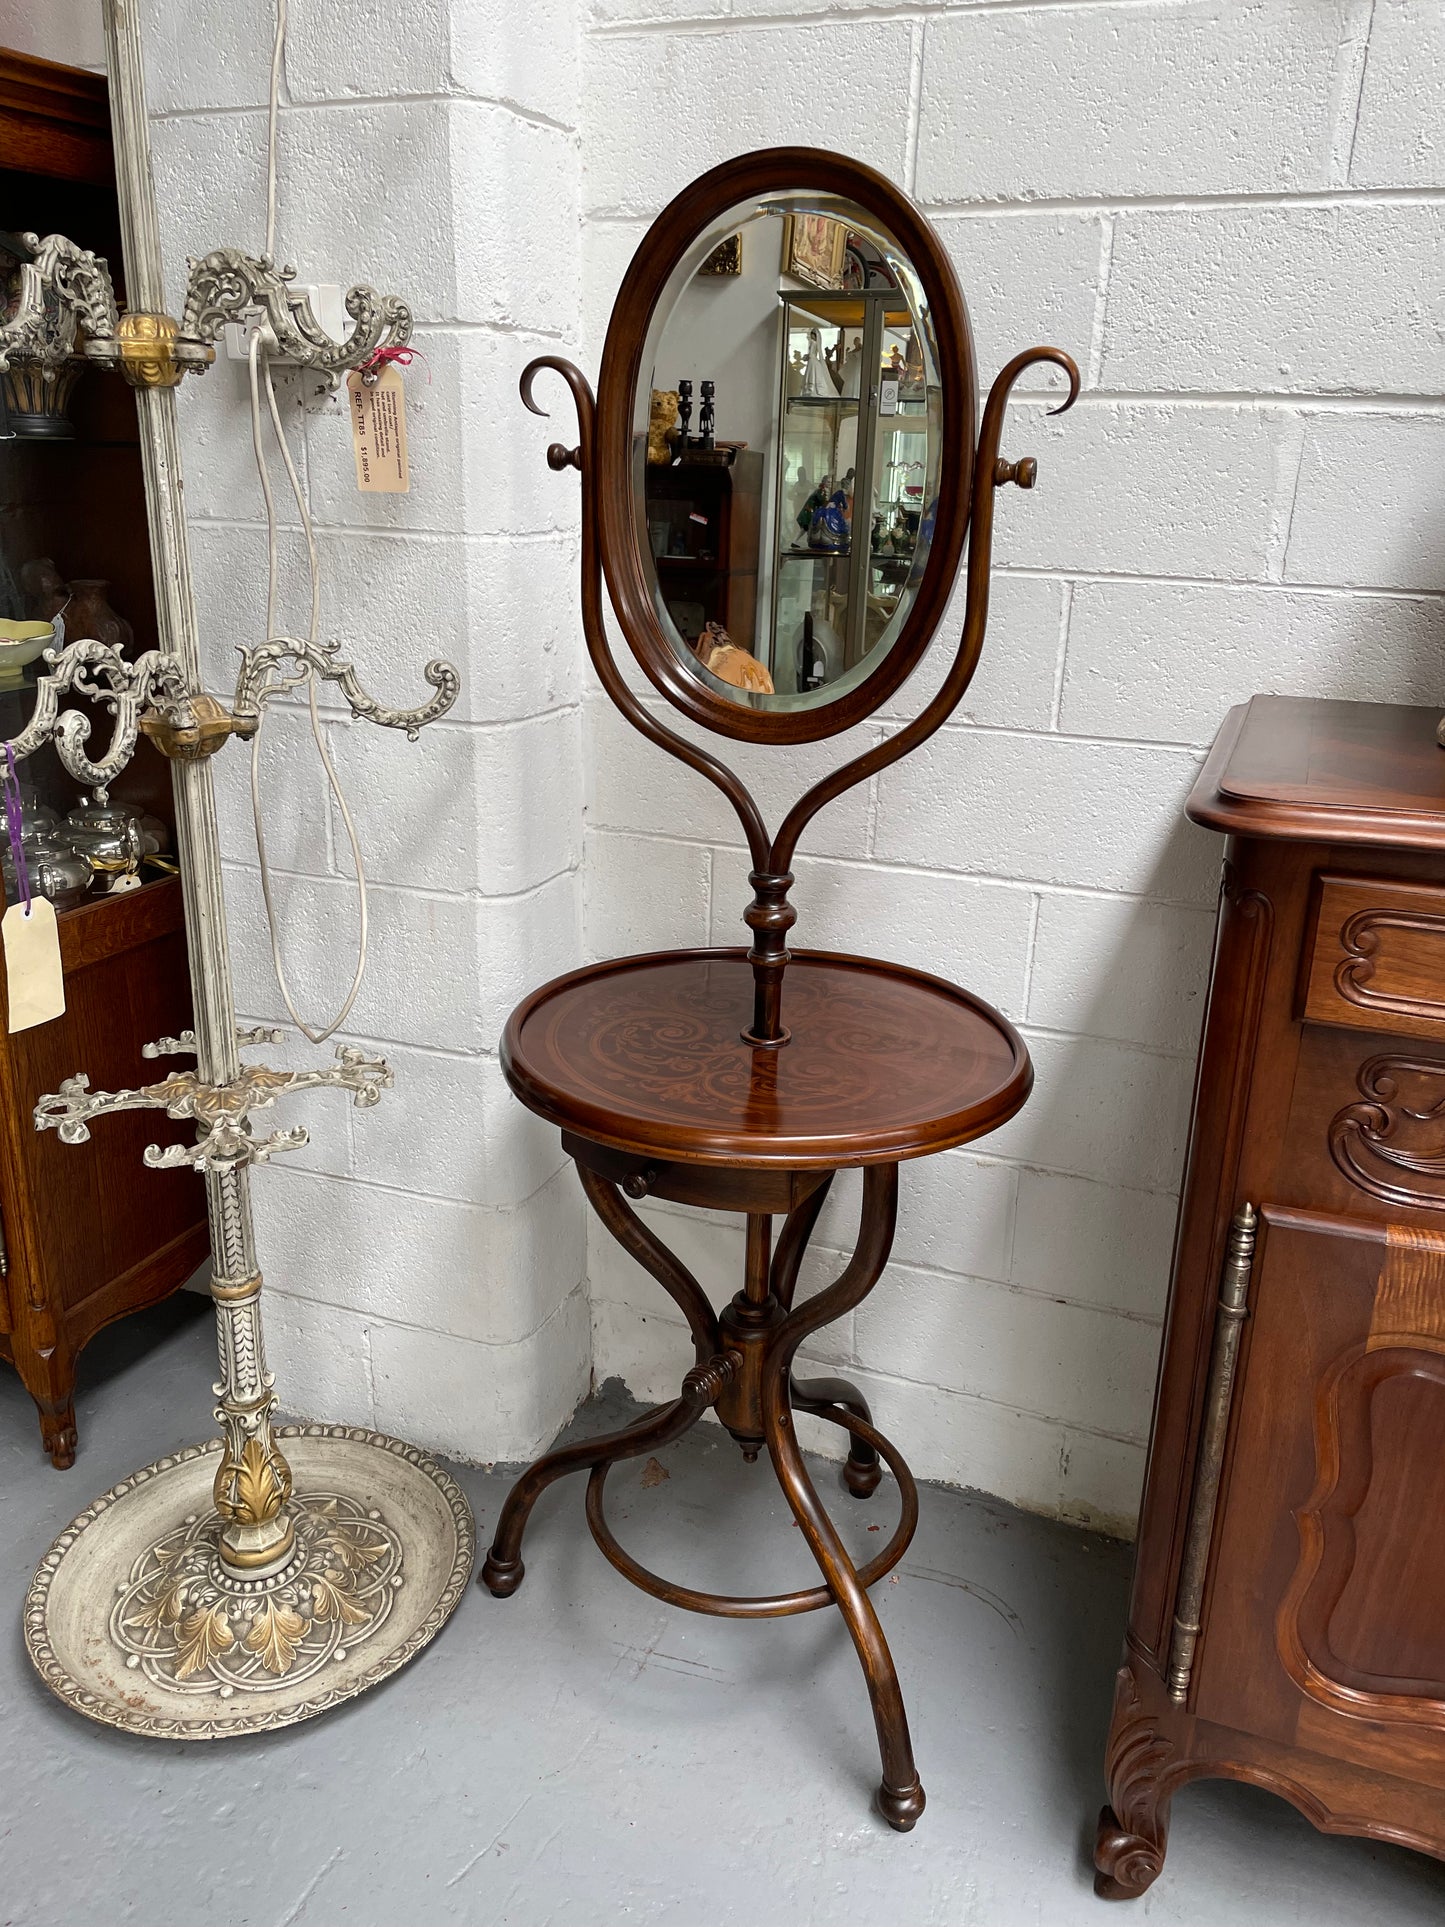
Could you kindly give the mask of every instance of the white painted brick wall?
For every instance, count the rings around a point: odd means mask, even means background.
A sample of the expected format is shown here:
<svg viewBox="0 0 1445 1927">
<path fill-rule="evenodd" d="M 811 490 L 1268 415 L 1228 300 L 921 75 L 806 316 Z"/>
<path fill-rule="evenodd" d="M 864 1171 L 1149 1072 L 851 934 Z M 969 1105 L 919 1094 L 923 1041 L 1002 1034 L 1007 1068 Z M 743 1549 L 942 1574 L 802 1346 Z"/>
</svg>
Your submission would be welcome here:
<svg viewBox="0 0 1445 1927">
<path fill-rule="evenodd" d="M 544 468 L 546 429 L 519 410 L 515 378 L 528 353 L 557 346 L 595 370 L 614 290 L 649 218 L 703 166 L 762 143 L 814 142 L 855 152 L 913 191 L 937 221 L 971 302 L 984 381 L 1017 348 L 1051 338 L 1080 359 L 1086 392 L 1064 421 L 1025 396 L 1008 447 L 1041 458 L 1039 489 L 1000 501 L 993 618 L 983 664 L 957 720 L 922 753 L 824 813 L 799 859 L 800 938 L 928 965 L 982 990 L 1026 1029 L 1039 1077 L 1025 1113 L 985 1144 L 906 1169 L 895 1263 L 871 1301 L 818 1342 L 859 1379 L 919 1470 L 1066 1516 L 1129 1525 L 1136 1503 L 1210 939 L 1218 843 L 1180 820 L 1180 804 L 1226 707 L 1257 690 L 1438 701 L 1445 597 L 1445 409 L 1440 405 L 1445 32 L 1438 0 L 708 0 L 536 0 L 521 25 L 469 0 L 419 0 L 400 35 L 383 0 L 295 0 L 282 138 L 283 248 L 318 278 L 394 281 L 416 304 L 429 371 L 408 376 L 413 494 L 358 498 L 337 413 L 286 389 L 328 568 L 327 617 L 389 698 L 408 699 L 423 655 L 451 654 L 467 679 L 456 717 L 412 751 L 325 714 L 375 862 L 375 962 L 356 1033 L 393 1054 L 399 1087 L 373 1115 L 309 1102 L 315 1142 L 293 1169 L 256 1185 L 274 1279 L 273 1344 L 293 1405 L 376 1422 L 478 1458 L 530 1451 L 585 1389 L 589 1340 L 576 1198 L 552 1134 L 506 1097 L 494 1051 L 510 1003 L 576 957 L 740 937 L 747 855 L 714 792 L 640 742 L 598 697 L 577 645 L 575 480 Z M 172 251 L 259 236 L 265 8 L 150 0 L 155 153 Z M 183 394 L 199 594 L 213 661 L 257 629 L 261 548 L 238 371 L 223 365 Z M 345 856 L 292 713 L 277 715 L 266 765 L 289 955 L 321 1004 L 344 988 Z M 593 1369 L 668 1398 L 691 1354 L 673 1308 L 593 1227 L 588 1261 Z M 255 1016 L 276 1015 L 244 826 L 244 770 L 220 771 L 243 996 Z M 91 0 L 0 1 L 0 39 L 63 59 L 99 61 Z M 661 1209 L 656 1219 L 723 1294 L 740 1257 L 738 1225 Z M 771 817 L 845 746 L 739 759 Z M 845 1178 L 822 1220 L 809 1289 L 851 1244 L 858 1186 Z M 937 686 L 942 658 L 852 740 L 869 743 Z"/>
<path fill-rule="evenodd" d="M 925 203 L 952 254 L 971 308 L 984 382 L 1018 348 L 1049 339 L 1075 353 L 1086 378 L 1080 406 L 1055 422 L 1030 398 L 1015 407 L 1007 452 L 1040 457 L 1039 488 L 999 499 L 993 617 L 982 666 L 954 727 L 819 822 L 798 863 L 799 939 L 929 965 L 986 993 L 1025 1028 L 1038 1070 L 1034 1097 L 1016 1122 L 975 1148 L 905 1168 L 895 1263 L 836 1343 L 919 1470 L 1067 1516 L 1131 1524 L 1138 1492 L 1211 940 L 1219 842 L 1181 820 L 1181 805 L 1226 707 L 1258 690 L 1440 702 L 1445 621 L 1445 409 L 1441 408 L 1445 19 L 1434 0 L 1032 0 L 876 6 L 854 0 L 594 0 L 583 46 L 583 361 L 595 369 L 613 293 L 648 218 L 703 165 L 762 143 L 816 139 L 868 158 Z M 669 942 L 741 940 L 746 863 L 736 831 L 706 791 L 590 704 L 586 940 L 591 955 Z M 595 1371 L 664 1397 L 690 1356 L 683 1327 L 593 1239 Z M 842 1183 L 819 1228 L 825 1252 L 849 1249 L 857 1183 Z M 927 665 L 871 728 L 917 709 L 943 671 Z M 820 760 L 811 750 L 786 772 L 796 790 Z M 685 105 L 686 139 L 662 105 Z"/>
<path fill-rule="evenodd" d="M 373 1112 L 315 1093 L 287 1112 L 313 1133 L 308 1149 L 255 1184 L 258 1240 L 270 1284 L 270 1350 L 287 1409 L 377 1425 L 453 1453 L 485 1460 L 531 1456 L 570 1414 L 591 1380 L 584 1210 L 555 1138 L 507 1094 L 496 1055 L 501 1026 L 518 996 L 581 954 L 582 757 L 574 505 L 549 486 L 515 388 L 529 356 L 576 345 L 580 297 L 579 148 L 575 0 L 541 0 L 528 52 L 460 0 L 411 8 L 400 33 L 394 8 L 304 0 L 292 12 L 279 133 L 279 251 L 308 281 L 370 282 L 410 301 L 423 358 L 406 376 L 412 488 L 405 498 L 357 495 L 345 411 L 298 377 L 281 377 L 283 405 L 324 561 L 323 633 L 342 637 L 365 682 L 387 701 L 419 701 L 425 660 L 449 655 L 463 672 L 462 701 L 417 744 L 353 721 L 331 691 L 323 693 L 323 725 L 361 832 L 371 884 L 371 966 L 345 1037 L 387 1053 L 397 1084 Z M 269 6 L 147 0 L 148 68 L 155 173 L 175 298 L 183 256 L 224 243 L 261 248 Z M 203 649 L 224 689 L 236 646 L 263 634 L 265 546 L 240 367 L 224 359 L 180 394 Z M 303 710 L 281 704 L 264 731 L 267 816 L 288 971 L 310 1016 L 334 1009 L 349 980 L 355 913 L 345 833 L 324 790 Z M 238 1000 L 250 1019 L 282 1019 L 261 918 L 244 753 L 216 765 Z M 301 535 L 285 508 L 283 626 L 305 619 Z M 71 31 L 36 51 L 94 61 L 100 48 Z M 315 1054 L 294 1040 L 274 1055 L 301 1064 Z"/>
</svg>

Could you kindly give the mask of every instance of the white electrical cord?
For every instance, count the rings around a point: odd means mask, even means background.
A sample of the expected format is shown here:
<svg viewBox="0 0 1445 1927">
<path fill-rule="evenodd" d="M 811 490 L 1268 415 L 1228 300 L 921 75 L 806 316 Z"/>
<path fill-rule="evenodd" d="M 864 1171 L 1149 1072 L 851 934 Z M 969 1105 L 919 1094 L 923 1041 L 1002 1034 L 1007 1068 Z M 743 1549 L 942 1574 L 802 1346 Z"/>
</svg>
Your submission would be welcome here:
<svg viewBox="0 0 1445 1927">
<path fill-rule="evenodd" d="M 280 84 L 283 69 L 288 0 L 276 0 L 274 34 L 269 86 L 267 144 L 267 214 L 265 254 L 274 262 L 275 253 L 277 197 L 277 142 L 276 137 Z"/>
<path fill-rule="evenodd" d="M 357 961 L 348 993 L 336 1014 L 324 1028 L 311 1025 L 299 1014 L 285 974 L 267 857 L 260 785 L 261 730 L 252 739 L 250 765 L 252 813 L 262 891 L 275 975 L 285 1006 L 297 1029 L 313 1043 L 325 1042 L 343 1025 L 357 999 L 367 963 L 369 914 L 367 886 L 358 834 L 327 746 L 319 712 L 316 675 L 308 665 L 305 676 L 312 737 L 350 844 L 358 895 Z M 250 339 L 248 361 L 251 439 L 266 515 L 268 550 L 266 633 L 268 639 L 285 640 L 277 636 L 276 615 L 279 568 L 278 529 L 274 498 L 265 458 L 261 404 L 262 383 L 275 441 L 286 472 L 306 542 L 310 595 L 308 643 L 317 644 L 320 612 L 319 558 L 309 510 L 281 421 L 269 360 L 264 361 L 266 328 L 258 326 Z M 276 126 L 287 17 L 287 0 L 277 0 L 268 112 L 266 254 L 274 258 L 276 218 Z"/>
</svg>

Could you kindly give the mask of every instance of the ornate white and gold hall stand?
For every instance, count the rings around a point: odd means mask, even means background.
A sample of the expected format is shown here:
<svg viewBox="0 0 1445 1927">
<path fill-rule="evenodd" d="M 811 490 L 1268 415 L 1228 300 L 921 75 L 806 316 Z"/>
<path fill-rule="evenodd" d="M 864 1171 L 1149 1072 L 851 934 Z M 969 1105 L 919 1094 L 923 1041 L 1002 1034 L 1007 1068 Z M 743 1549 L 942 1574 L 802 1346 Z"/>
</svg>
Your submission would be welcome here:
<svg viewBox="0 0 1445 1927">
<path fill-rule="evenodd" d="M 139 31 L 130 0 L 104 0 L 129 312 L 117 314 L 104 264 L 52 236 L 39 251 L 19 310 L 0 330 L 0 363 L 76 352 L 121 371 L 136 389 L 150 520 L 160 647 L 134 660 L 84 637 L 49 652 L 32 721 L 11 746 L 20 757 L 52 741 L 68 771 L 104 795 L 144 731 L 171 760 L 193 988 L 194 1031 L 150 1045 L 145 1055 L 194 1054 L 196 1066 L 140 1089 L 94 1094 L 80 1075 L 36 1105 L 36 1123 L 74 1144 L 107 1112 L 148 1107 L 197 1123 L 196 1143 L 147 1152 L 151 1166 L 193 1165 L 207 1189 L 220 1366 L 216 1411 L 221 1436 L 158 1460 L 100 1496 L 58 1537 L 38 1568 L 23 1610 L 26 1644 L 42 1680 L 73 1708 L 112 1727 L 172 1739 L 216 1738 L 284 1726 L 328 1709 L 393 1674 L 437 1633 L 459 1601 L 471 1570 L 474 1533 L 468 1504 L 456 1484 L 420 1450 L 375 1432 L 319 1423 L 273 1425 L 278 1396 L 265 1356 L 249 1167 L 307 1142 L 300 1128 L 257 1136 L 251 1118 L 289 1092 L 329 1085 L 370 1107 L 392 1081 L 386 1062 L 345 1046 L 321 1069 L 281 1073 L 241 1061 L 239 1047 L 279 1039 L 281 1032 L 236 1033 L 210 757 L 231 735 L 254 736 L 269 698 L 313 676 L 336 684 L 355 715 L 415 735 L 456 700 L 458 676 L 448 663 L 426 665 L 431 697 L 414 711 L 387 710 L 366 693 L 337 645 L 271 637 L 248 651 L 229 705 L 203 693 L 181 486 L 175 388 L 185 371 L 206 367 L 223 324 L 248 315 L 267 331 L 267 349 L 333 378 L 410 335 L 410 311 L 361 287 L 347 297 L 353 333 L 332 342 L 271 260 L 221 248 L 194 264 L 182 321 L 166 316 L 156 211 L 150 177 Z M 60 704 L 67 692 L 99 704 L 114 720 L 107 753 L 89 757 L 90 716 Z"/>
</svg>

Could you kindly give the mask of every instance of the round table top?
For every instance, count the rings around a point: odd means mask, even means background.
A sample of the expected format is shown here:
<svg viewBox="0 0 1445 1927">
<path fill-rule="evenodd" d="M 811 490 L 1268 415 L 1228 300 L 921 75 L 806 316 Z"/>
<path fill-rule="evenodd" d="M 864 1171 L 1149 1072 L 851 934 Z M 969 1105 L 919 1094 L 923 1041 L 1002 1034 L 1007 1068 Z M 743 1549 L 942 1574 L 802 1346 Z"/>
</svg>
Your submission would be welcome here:
<svg viewBox="0 0 1445 1927">
<path fill-rule="evenodd" d="M 502 1064 L 511 1088 L 530 1109 L 576 1135 L 623 1150 L 712 1165 L 824 1168 L 896 1161 L 959 1145 L 998 1127 L 1019 1109 L 1032 1087 L 1032 1069 L 1025 1045 L 1007 1021 L 981 1000 L 937 977 L 864 958 L 795 951 L 784 976 L 782 1010 L 792 1040 L 779 1049 L 750 1048 L 740 1036 L 753 1017 L 753 977 L 743 949 L 660 952 L 593 965 L 541 986 L 514 1011 L 503 1036 Z"/>
</svg>

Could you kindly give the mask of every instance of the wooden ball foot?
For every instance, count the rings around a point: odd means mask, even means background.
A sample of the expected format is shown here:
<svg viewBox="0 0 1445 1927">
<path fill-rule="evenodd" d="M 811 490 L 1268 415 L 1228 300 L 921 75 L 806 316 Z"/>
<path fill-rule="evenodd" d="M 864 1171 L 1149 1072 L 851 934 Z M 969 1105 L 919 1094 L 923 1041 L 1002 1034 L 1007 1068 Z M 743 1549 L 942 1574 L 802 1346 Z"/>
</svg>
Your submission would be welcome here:
<svg viewBox="0 0 1445 1927">
<path fill-rule="evenodd" d="M 520 1558 L 513 1560 L 498 1559 L 493 1552 L 489 1552 L 478 1579 L 495 1597 L 502 1598 L 512 1595 L 521 1585 L 525 1572 L 524 1562 Z"/>
<path fill-rule="evenodd" d="M 844 1463 L 843 1480 L 848 1491 L 855 1497 L 864 1498 L 873 1495 L 881 1482 L 883 1469 L 876 1458 L 866 1462 L 857 1461 L 849 1457 Z"/>
<path fill-rule="evenodd" d="M 890 1788 L 886 1782 L 880 1785 L 876 1798 L 876 1804 L 881 1815 L 895 1831 L 906 1832 L 911 1831 L 924 1810 L 926 1799 L 920 1782 L 915 1780 L 910 1787 L 902 1790 Z"/>
</svg>

